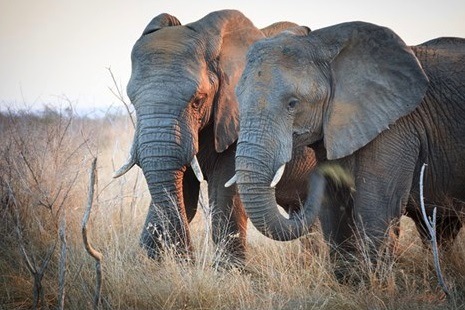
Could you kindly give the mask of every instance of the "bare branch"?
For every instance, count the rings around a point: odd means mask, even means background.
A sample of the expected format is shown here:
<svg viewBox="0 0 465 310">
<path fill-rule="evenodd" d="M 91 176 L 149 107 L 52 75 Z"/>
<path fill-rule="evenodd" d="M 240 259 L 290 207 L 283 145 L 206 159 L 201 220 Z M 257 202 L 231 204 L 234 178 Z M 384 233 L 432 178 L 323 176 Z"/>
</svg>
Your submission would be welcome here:
<svg viewBox="0 0 465 310">
<path fill-rule="evenodd" d="M 42 263 L 42 266 L 38 269 L 37 269 L 34 258 L 29 256 L 25 248 L 24 239 L 20 222 L 18 207 L 16 199 L 9 184 L 7 184 L 11 201 L 15 219 L 15 229 L 18 237 L 18 241 L 20 249 L 21 254 L 25 262 L 26 266 L 34 279 L 33 294 L 33 304 L 32 308 L 35 309 L 44 301 L 44 292 L 42 286 L 42 279 L 48 266 L 56 247 L 57 242 L 54 243 L 50 248 L 45 258 Z"/>
<path fill-rule="evenodd" d="M 131 121 L 134 128 L 136 128 L 134 119 L 130 110 L 129 105 L 125 100 L 121 90 L 121 88 L 117 83 L 113 73 L 110 67 L 108 67 L 107 70 L 108 70 L 114 84 L 116 91 L 109 87 L 109 89 L 116 98 L 122 102 L 129 116 Z"/>
<path fill-rule="evenodd" d="M 445 282 L 441 271 L 439 259 L 439 254 L 437 242 L 436 229 L 436 219 L 437 209 L 435 206 L 433 210 L 433 215 L 432 219 L 427 216 L 424 201 L 423 186 L 424 172 L 427 164 L 423 164 L 420 175 L 420 202 L 422 214 L 425 225 L 430 235 L 433 254 L 434 264 L 438 279 L 439 284 L 444 292 L 445 292 L 446 296 L 450 296 L 450 293 Z"/>
<path fill-rule="evenodd" d="M 59 266 L 59 277 L 58 281 L 59 285 L 58 304 L 57 308 L 60 310 L 64 309 L 65 293 L 65 289 L 66 267 L 67 253 L 66 230 L 66 213 L 64 209 L 60 223 L 59 231 L 59 235 L 61 243 L 60 259 Z"/>
<path fill-rule="evenodd" d="M 82 222 L 82 235 L 85 248 L 88 253 L 95 259 L 96 263 L 96 274 L 97 278 L 96 289 L 94 296 L 94 301 L 93 303 L 94 309 L 98 309 L 100 301 L 102 278 L 101 262 L 103 258 L 102 254 L 93 248 L 88 239 L 87 234 L 87 223 L 89 219 L 93 202 L 95 185 L 96 173 L 96 167 L 97 159 L 98 158 L 94 157 L 91 167 L 88 197 L 87 206 Z"/>
<path fill-rule="evenodd" d="M 71 113 L 71 117 L 69 117 L 65 125 L 65 128 L 63 129 L 58 142 L 57 148 L 61 148 L 62 145 L 66 135 L 73 121 L 73 116 Z M 69 105 L 71 108 L 72 109 L 71 101 L 67 98 Z M 60 117 L 60 124 L 61 122 L 63 117 Z"/>
<path fill-rule="evenodd" d="M 41 183 L 38 180 L 37 176 L 35 175 L 34 170 L 31 166 L 31 165 L 22 150 L 18 153 L 20 153 L 21 157 L 26 165 L 26 166 L 31 174 L 37 186 L 38 185 Z"/>
<path fill-rule="evenodd" d="M 41 302 L 45 301 L 44 295 L 44 291 L 42 288 L 42 279 L 45 273 L 45 271 L 49 264 L 52 258 L 52 256 L 56 248 L 58 242 L 58 238 L 50 248 L 44 260 L 43 260 L 41 268 L 38 270 L 37 274 L 34 275 L 35 281 L 35 288 L 37 288 L 37 294 L 39 294 Z"/>
<path fill-rule="evenodd" d="M 15 230 L 18 238 L 19 248 L 20 246 L 20 251 L 28 269 L 32 275 L 37 274 L 37 271 L 34 265 L 28 255 L 25 248 L 24 244 L 24 240 L 20 223 L 18 207 L 17 204 L 16 199 L 9 184 L 7 184 L 9 193 L 9 200 L 12 201 L 12 206 L 14 214 L 15 224 Z"/>
</svg>

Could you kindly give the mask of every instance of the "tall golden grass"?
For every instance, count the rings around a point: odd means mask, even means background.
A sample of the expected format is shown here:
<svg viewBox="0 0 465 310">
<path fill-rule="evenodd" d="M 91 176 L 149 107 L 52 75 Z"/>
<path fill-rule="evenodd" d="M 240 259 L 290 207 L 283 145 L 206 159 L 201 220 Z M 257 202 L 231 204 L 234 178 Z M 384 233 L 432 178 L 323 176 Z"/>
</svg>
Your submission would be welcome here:
<svg viewBox="0 0 465 310">
<path fill-rule="evenodd" d="M 453 296 L 445 299 L 438 285 L 430 250 L 423 246 L 413 224 L 407 219 L 403 219 L 400 241 L 394 259 L 381 259 L 375 268 L 363 262 L 354 267 L 354 275 L 365 274 L 369 276 L 363 281 L 354 281 L 348 284 L 340 284 L 333 274 L 326 246 L 320 234 L 316 232 L 302 241 L 280 243 L 264 238 L 249 224 L 247 263 L 245 270 L 226 270 L 214 268 L 219 249 L 211 242 L 206 190 L 202 191 L 201 207 L 190 227 L 195 247 L 196 262 L 181 263 L 169 254 L 160 262 L 148 259 L 137 243 L 150 200 L 141 171 L 137 167 L 119 179 L 112 179 L 112 173 L 125 159 L 132 139 L 133 129 L 128 117 L 111 115 L 98 119 L 91 119 L 75 116 L 69 111 L 50 111 L 40 116 L 20 111 L 0 115 L 0 309 L 30 309 L 34 304 L 34 276 L 27 264 L 26 256 L 37 274 L 44 273 L 40 282 L 42 289 L 37 308 L 54 309 L 59 305 L 61 252 L 58 231 L 64 216 L 66 220 L 66 262 L 64 289 L 64 309 L 91 309 L 96 279 L 94 261 L 85 251 L 81 234 L 81 223 L 86 205 L 91 159 L 97 157 L 98 178 L 93 208 L 87 229 L 91 244 L 103 254 L 103 285 L 100 309 L 457 309 L 465 307 L 465 240 L 462 232 L 450 251 L 441 256 L 442 270 Z"/>
</svg>

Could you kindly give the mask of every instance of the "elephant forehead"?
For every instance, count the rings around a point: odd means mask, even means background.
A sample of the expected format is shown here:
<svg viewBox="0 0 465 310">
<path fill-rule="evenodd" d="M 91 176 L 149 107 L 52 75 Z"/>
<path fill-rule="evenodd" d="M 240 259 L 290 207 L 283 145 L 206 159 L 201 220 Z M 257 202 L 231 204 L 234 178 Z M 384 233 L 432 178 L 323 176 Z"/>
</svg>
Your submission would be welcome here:
<svg viewBox="0 0 465 310">
<path fill-rule="evenodd" d="M 304 60 L 302 56 L 302 52 L 304 48 L 299 40 L 299 37 L 292 35 L 285 35 L 283 34 L 278 36 L 258 41 L 250 48 L 248 55 L 248 63 L 258 66 L 268 63 L 298 63 Z"/>
<path fill-rule="evenodd" d="M 180 87 L 188 80 L 196 85 L 195 88 L 208 82 L 209 78 L 207 65 L 205 61 L 198 52 L 198 48 L 189 44 L 178 42 L 170 38 L 164 38 L 167 40 L 153 40 L 140 45 L 134 48 L 132 59 L 133 69 L 132 73 L 135 80 L 149 82 L 159 82 L 166 85 L 172 83 L 178 83 Z"/>
<path fill-rule="evenodd" d="M 195 32 L 185 27 L 177 26 L 179 27 L 167 27 L 145 36 L 141 37 L 134 47 L 133 54 L 134 60 L 140 59 L 141 60 L 151 59 L 155 56 L 165 63 L 169 63 L 182 61 L 197 60 L 197 55 L 200 55 L 204 45 L 197 36 Z"/>
<path fill-rule="evenodd" d="M 256 57 L 250 60 L 245 71 L 247 76 L 249 76 L 258 84 L 262 84 L 265 86 L 288 84 L 288 83 L 295 84 L 298 82 L 302 82 L 302 77 L 306 70 L 307 64 L 301 59 L 294 52 L 290 51 L 288 47 L 272 46 L 267 50 L 268 52 L 260 57 Z"/>
<path fill-rule="evenodd" d="M 276 94 L 281 92 L 285 90 L 289 90 L 298 84 L 302 83 L 303 77 L 303 73 L 302 68 L 299 70 L 293 70 L 285 66 L 283 66 L 279 64 L 267 64 L 262 66 L 253 72 L 253 79 L 254 83 L 250 83 L 249 91 L 262 93 L 265 94 Z"/>
</svg>

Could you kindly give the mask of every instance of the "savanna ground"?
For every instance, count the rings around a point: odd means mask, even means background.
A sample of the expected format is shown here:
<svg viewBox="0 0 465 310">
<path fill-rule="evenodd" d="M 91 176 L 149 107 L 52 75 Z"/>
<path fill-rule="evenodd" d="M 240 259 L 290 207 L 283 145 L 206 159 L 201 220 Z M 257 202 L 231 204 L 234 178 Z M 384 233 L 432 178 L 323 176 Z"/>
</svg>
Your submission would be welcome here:
<svg viewBox="0 0 465 310">
<path fill-rule="evenodd" d="M 100 309 L 465 309 L 465 232 L 461 232 L 457 241 L 448 253 L 441 256 L 441 267 L 452 296 L 445 297 L 437 282 L 431 251 L 423 246 L 413 225 L 408 219 L 403 219 L 401 237 L 394 259 L 380 261 L 376 268 L 362 262 L 353 272 L 368 275 L 365 281 L 356 281 L 350 284 L 340 284 L 333 275 L 326 248 L 319 232 L 309 236 L 311 245 L 305 248 L 302 241 L 280 243 L 266 239 L 249 224 L 247 270 L 217 270 L 213 267 L 217 253 L 209 235 L 209 214 L 207 193 L 203 189 L 199 210 L 190 226 L 194 240 L 196 261 L 192 263 L 181 263 L 168 255 L 162 262 L 149 260 L 137 244 L 149 203 L 149 197 L 142 173 L 137 167 L 118 179 L 112 179 L 112 173 L 127 157 L 133 134 L 133 125 L 127 115 L 110 114 L 98 119 L 78 117 L 69 109 L 61 110 L 48 109 L 39 115 L 26 112 L 2 113 L 0 120 L 0 309 L 30 309 L 34 303 L 34 288 L 41 287 L 35 294 L 40 299 L 37 308 L 54 309 L 61 305 L 59 296 L 64 296 L 64 309 L 92 309 L 96 280 L 95 260 L 85 251 L 81 231 L 81 224 L 87 204 L 89 188 L 89 171 L 92 159 L 97 156 L 97 178 L 92 209 L 87 227 L 90 243 L 103 255 L 102 266 L 103 276 Z M 65 237 L 60 239 L 60 227 Z"/>
</svg>

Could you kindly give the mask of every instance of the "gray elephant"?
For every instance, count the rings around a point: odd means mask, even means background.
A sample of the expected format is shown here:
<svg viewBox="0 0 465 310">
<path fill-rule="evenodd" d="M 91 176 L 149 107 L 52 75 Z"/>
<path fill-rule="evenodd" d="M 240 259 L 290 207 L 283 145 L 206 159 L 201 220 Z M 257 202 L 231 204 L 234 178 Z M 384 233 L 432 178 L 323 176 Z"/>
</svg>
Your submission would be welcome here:
<svg viewBox="0 0 465 310">
<path fill-rule="evenodd" d="M 465 40 L 458 38 L 439 38 L 417 46 L 408 47 L 395 33 L 386 28 L 364 22 L 349 22 L 317 30 L 303 36 L 287 33 L 255 43 L 248 52 L 246 66 L 236 89 L 240 107 L 240 131 L 236 154 L 236 178 L 241 199 L 252 223 L 264 234 L 276 240 L 290 240 L 303 236 L 319 215 L 325 239 L 338 250 L 353 252 L 357 234 L 362 232 L 372 241 L 373 255 L 385 239 L 389 225 L 396 222 L 404 213 L 413 218 L 423 238 L 427 236 L 419 212 L 419 175 L 423 163 L 427 164 L 424 185 L 424 195 L 429 215 L 434 206 L 438 206 L 437 241 L 443 245 L 455 238 L 462 224 L 465 198 Z M 303 211 L 289 219 L 280 215 L 276 207 L 274 191 L 270 186 L 276 172 L 281 170 L 291 157 L 291 149 L 299 145 L 308 145 L 314 147 L 319 167 L 330 165 L 339 169 L 348 181 L 339 183 L 319 172 L 312 173 L 312 181 Z"/>
<path fill-rule="evenodd" d="M 115 177 L 121 176 L 135 165 L 139 165 L 143 171 L 152 199 L 140 241 L 150 257 L 158 258 L 165 247 L 171 248 L 184 257 L 192 257 L 192 248 L 188 225 L 195 215 L 198 202 L 200 182 L 205 178 L 208 182 L 208 193 L 212 210 L 212 239 L 217 244 L 225 244 L 225 260 L 240 264 L 244 262 L 247 218 L 240 201 L 236 185 L 227 188 L 223 185 L 235 174 L 234 158 L 238 133 L 238 106 L 234 88 L 245 64 L 246 51 L 253 42 L 297 25 L 287 22 L 280 22 L 265 28 L 263 32 L 241 13 L 233 10 L 225 10 L 211 13 L 195 22 L 183 26 L 173 15 L 160 14 L 150 22 L 134 46 L 132 53 L 132 75 L 127 87 L 127 93 L 136 111 L 137 125 L 128 163 L 115 173 Z M 282 187 L 281 204 L 292 211 L 306 195 L 306 188 L 302 182 L 315 165 L 314 152 L 306 147 L 295 151 L 295 164 L 292 172 L 284 176 L 290 184 Z M 304 33 L 309 32 L 303 26 L 294 31 Z"/>
</svg>

